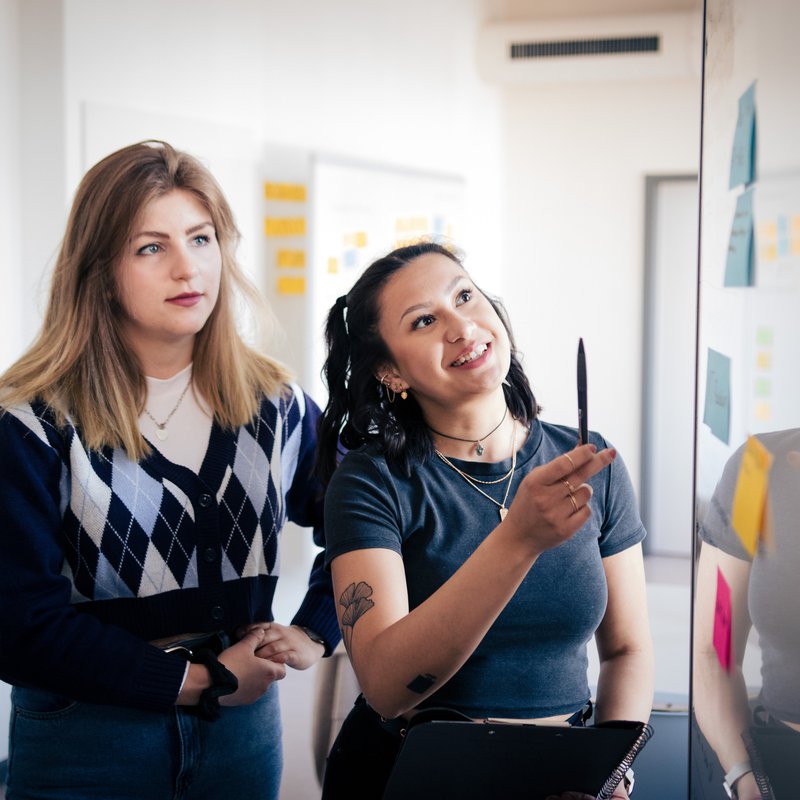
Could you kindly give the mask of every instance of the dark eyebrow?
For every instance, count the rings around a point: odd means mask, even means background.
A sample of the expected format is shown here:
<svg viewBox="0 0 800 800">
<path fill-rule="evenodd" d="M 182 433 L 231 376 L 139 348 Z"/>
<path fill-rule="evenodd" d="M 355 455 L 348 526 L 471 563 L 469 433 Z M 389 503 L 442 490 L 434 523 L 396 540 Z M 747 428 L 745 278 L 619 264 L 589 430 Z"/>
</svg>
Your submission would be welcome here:
<svg viewBox="0 0 800 800">
<path fill-rule="evenodd" d="M 140 231 L 133 235 L 132 240 L 141 237 L 149 237 L 167 239 L 171 239 L 168 233 L 157 231 Z M 191 227 L 185 231 L 185 235 L 190 235 L 206 227 L 211 227 L 213 230 L 213 223 L 210 221 L 205 221 Z"/>
<path fill-rule="evenodd" d="M 431 306 L 433 304 L 429 301 L 414 305 L 407 308 L 401 315 L 398 322 L 401 322 L 407 315 Z M 463 280 L 468 279 L 466 275 L 462 274 L 455 277 L 446 288 L 446 293 L 448 294 Z"/>
</svg>

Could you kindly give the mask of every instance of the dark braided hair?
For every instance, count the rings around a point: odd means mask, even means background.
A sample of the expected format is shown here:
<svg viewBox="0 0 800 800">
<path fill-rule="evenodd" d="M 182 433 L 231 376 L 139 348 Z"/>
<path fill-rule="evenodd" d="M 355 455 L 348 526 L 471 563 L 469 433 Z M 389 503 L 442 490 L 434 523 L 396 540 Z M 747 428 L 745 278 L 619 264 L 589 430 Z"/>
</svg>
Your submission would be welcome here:
<svg viewBox="0 0 800 800">
<path fill-rule="evenodd" d="M 328 314 L 325 329 L 327 353 L 323 374 L 329 393 L 329 399 L 320 421 L 318 442 L 317 467 L 320 478 L 326 486 L 336 467 L 342 448 L 350 450 L 372 441 L 379 442 L 389 464 L 409 474 L 414 466 L 434 456 L 434 443 L 419 406 L 411 392 L 406 400 L 390 403 L 384 386 L 375 377 L 380 365 L 392 362 L 392 358 L 379 332 L 381 291 L 390 277 L 416 259 L 430 253 L 442 255 L 463 266 L 458 256 L 440 244 L 425 241 L 399 248 L 369 266 L 346 295 L 339 298 Z M 506 402 L 512 415 L 525 424 L 532 422 L 540 411 L 519 360 L 507 313 L 498 299 L 485 295 L 500 318 L 509 336 L 511 357 L 509 370 L 503 385 Z"/>
</svg>

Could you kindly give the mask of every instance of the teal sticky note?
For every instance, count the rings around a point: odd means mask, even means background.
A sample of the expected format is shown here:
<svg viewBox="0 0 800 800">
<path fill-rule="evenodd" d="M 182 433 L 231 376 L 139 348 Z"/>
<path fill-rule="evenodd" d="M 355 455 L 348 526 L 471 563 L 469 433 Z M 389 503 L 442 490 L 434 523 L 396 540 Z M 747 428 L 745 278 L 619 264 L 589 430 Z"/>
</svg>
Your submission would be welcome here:
<svg viewBox="0 0 800 800">
<path fill-rule="evenodd" d="M 754 255 L 753 196 L 753 189 L 749 188 L 738 197 L 730 235 L 724 281 L 724 286 L 754 286 L 754 271 L 753 267 Z"/>
<path fill-rule="evenodd" d="M 756 169 L 756 119 L 755 96 L 755 82 L 743 94 L 740 99 L 731 160 L 729 189 L 742 184 L 748 185 L 754 181 Z"/>
<path fill-rule="evenodd" d="M 712 434 L 725 443 L 729 444 L 730 414 L 730 358 L 710 348 L 708 354 L 705 403 L 703 422 L 710 427 Z"/>
</svg>

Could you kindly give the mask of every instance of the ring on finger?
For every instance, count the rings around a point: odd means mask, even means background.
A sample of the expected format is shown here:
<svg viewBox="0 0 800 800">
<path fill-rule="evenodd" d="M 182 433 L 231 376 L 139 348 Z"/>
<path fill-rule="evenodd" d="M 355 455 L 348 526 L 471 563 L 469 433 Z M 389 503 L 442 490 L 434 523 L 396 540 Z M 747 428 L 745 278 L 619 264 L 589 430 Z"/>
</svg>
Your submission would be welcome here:
<svg viewBox="0 0 800 800">
<path fill-rule="evenodd" d="M 565 453 L 563 454 L 562 454 L 569 462 L 573 470 L 575 469 L 575 466 L 573 461 L 569 454 Z"/>
<path fill-rule="evenodd" d="M 579 508 L 573 494 L 568 494 L 568 498 L 573 506 L 574 512 L 578 512 Z"/>
<path fill-rule="evenodd" d="M 565 478 L 562 481 L 566 487 L 570 496 L 574 494 L 575 489 L 571 486 L 570 482 Z"/>
</svg>

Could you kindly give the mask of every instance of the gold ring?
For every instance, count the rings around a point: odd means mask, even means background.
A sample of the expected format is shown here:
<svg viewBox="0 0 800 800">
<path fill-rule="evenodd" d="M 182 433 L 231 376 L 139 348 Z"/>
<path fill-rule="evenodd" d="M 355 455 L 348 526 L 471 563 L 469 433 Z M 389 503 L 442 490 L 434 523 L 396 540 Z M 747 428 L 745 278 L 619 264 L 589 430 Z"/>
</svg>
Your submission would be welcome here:
<svg viewBox="0 0 800 800">
<path fill-rule="evenodd" d="M 578 512 L 579 509 L 574 496 L 571 493 L 568 497 L 568 498 L 573 506 L 574 512 Z"/>
<path fill-rule="evenodd" d="M 562 481 L 566 487 L 570 496 L 574 495 L 574 490 L 569 481 L 565 478 Z"/>
<path fill-rule="evenodd" d="M 566 457 L 570 464 L 573 470 L 575 470 L 575 466 L 574 463 L 569 454 L 565 453 L 564 452 L 563 456 Z"/>
</svg>

